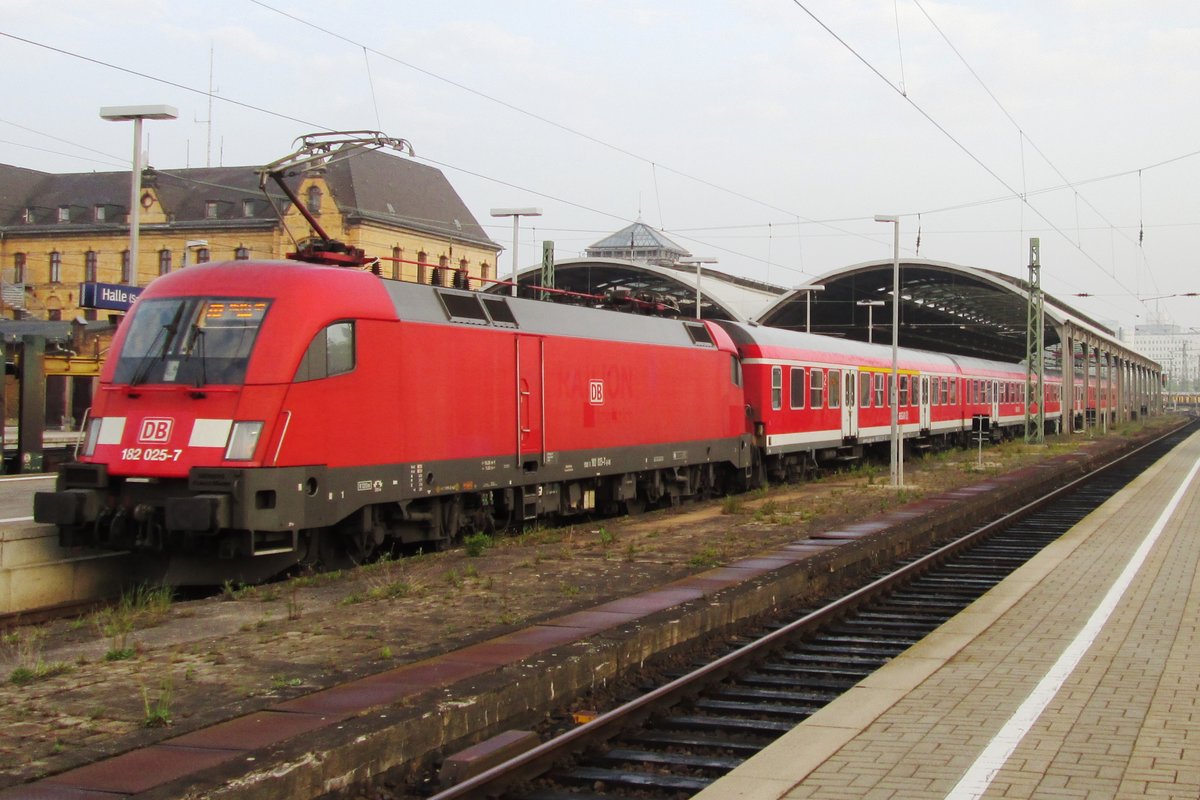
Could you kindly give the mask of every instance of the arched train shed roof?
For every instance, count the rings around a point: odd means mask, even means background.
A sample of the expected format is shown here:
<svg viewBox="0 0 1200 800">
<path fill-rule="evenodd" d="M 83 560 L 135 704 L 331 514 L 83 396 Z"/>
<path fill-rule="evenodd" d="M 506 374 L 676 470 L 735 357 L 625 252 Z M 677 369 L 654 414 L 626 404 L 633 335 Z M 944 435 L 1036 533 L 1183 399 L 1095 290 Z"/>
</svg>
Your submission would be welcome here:
<svg viewBox="0 0 1200 800">
<path fill-rule="evenodd" d="M 669 266 L 613 258 L 580 258 L 558 261 L 555 265 L 555 289 L 588 295 L 601 295 L 614 290 L 648 291 L 674 298 L 679 305 L 681 316 L 694 318 L 696 303 L 696 269 L 695 265 L 679 264 Z M 701 314 L 705 319 L 743 321 L 750 320 L 762 309 L 784 294 L 788 290 L 770 284 L 739 278 L 701 265 Z M 518 281 L 523 295 L 540 284 L 541 266 L 520 271 Z M 488 291 L 506 292 L 507 287 L 498 287 Z"/>
<path fill-rule="evenodd" d="M 931 260 L 901 259 L 899 345 L 946 353 L 1015 362 L 1025 359 L 1028 310 L 1028 281 L 990 271 Z M 891 343 L 893 264 L 891 259 L 857 264 L 834 270 L 812 280 L 809 286 L 825 286 L 820 292 L 798 287 L 764 309 L 754 320 L 763 325 L 783 328 L 868 341 L 868 319 L 872 317 L 874 342 Z M 1135 355 L 1117 340 L 1112 330 L 1058 299 L 1045 294 L 1044 346 L 1048 349 L 1060 344 L 1064 325 L 1103 343 L 1107 350 Z M 885 304 L 873 307 L 858 304 L 862 301 L 881 301 Z"/>
</svg>

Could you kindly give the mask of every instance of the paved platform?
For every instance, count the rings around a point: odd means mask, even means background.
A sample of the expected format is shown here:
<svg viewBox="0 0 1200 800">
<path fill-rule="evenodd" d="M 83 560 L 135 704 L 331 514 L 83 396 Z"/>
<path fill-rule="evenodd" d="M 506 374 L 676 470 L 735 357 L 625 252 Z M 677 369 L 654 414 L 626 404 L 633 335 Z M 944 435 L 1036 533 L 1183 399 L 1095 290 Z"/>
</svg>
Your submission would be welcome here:
<svg viewBox="0 0 1200 800">
<path fill-rule="evenodd" d="M 1200 798 L 1200 571 L 1200 436 L 1195 434 L 1020 570 L 917 645 L 699 795 L 698 800 L 801 798 Z"/>
</svg>

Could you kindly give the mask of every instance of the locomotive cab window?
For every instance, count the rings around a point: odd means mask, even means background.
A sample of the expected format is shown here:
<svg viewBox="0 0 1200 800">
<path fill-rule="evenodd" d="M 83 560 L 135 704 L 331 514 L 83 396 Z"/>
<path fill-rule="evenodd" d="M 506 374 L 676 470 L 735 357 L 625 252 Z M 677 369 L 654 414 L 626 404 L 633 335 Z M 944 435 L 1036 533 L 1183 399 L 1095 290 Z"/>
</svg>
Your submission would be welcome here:
<svg viewBox="0 0 1200 800">
<path fill-rule="evenodd" d="M 298 383 L 330 377 L 352 371 L 355 366 L 355 336 L 354 323 L 350 321 L 338 321 L 327 326 L 315 336 L 306 351 L 297 370 L 294 381 Z"/>
<path fill-rule="evenodd" d="M 270 306 L 270 301 L 252 298 L 215 298 L 193 297 L 150 299 L 139 302 L 131 320 L 117 362 L 114 381 L 134 385 L 145 383 L 185 384 L 194 386 L 242 384 L 256 337 Z"/>
</svg>

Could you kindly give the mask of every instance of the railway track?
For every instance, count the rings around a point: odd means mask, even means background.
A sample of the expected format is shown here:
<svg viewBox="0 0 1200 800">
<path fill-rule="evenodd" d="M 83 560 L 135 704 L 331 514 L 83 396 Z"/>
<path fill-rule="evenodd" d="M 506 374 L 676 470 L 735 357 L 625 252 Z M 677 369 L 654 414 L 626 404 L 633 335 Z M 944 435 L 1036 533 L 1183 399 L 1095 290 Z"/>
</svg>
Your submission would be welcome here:
<svg viewBox="0 0 1200 800">
<path fill-rule="evenodd" d="M 734 643 L 735 649 L 516 758 L 434 796 L 433 800 L 501 796 L 515 800 L 599 800 L 603 798 L 681 798 L 698 792 L 805 719 L 955 615 L 1077 523 L 1197 428 L 1194 422 L 990 524 L 904 564 L 841 599 L 765 631 L 752 641 Z"/>
</svg>

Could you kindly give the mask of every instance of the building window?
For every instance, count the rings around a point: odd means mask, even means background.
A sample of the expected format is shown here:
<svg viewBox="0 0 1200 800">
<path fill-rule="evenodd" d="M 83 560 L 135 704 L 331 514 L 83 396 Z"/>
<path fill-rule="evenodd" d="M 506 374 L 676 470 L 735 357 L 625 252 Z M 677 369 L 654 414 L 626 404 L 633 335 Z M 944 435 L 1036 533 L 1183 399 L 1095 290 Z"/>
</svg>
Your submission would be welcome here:
<svg viewBox="0 0 1200 800">
<path fill-rule="evenodd" d="M 306 194 L 306 207 L 309 212 L 313 214 L 320 214 L 321 207 L 322 193 L 319 187 L 314 185 L 309 187 Z"/>
<path fill-rule="evenodd" d="M 102 222 L 106 221 L 106 207 L 103 205 L 95 205 L 93 208 L 93 220 L 96 222 Z"/>
<path fill-rule="evenodd" d="M 158 252 L 158 274 L 163 275 L 168 274 L 171 270 L 171 250 L 164 248 Z"/>
<path fill-rule="evenodd" d="M 26 261 L 27 257 L 25 253 L 14 253 L 14 283 L 19 284 L 25 283 L 26 275 Z"/>
<path fill-rule="evenodd" d="M 248 260 L 250 257 L 250 249 L 243 246 L 240 246 L 235 249 L 235 255 L 234 253 L 235 260 Z"/>
<path fill-rule="evenodd" d="M 33 208 L 27 207 L 22 210 L 22 222 L 26 224 L 33 224 L 36 220 L 36 216 Z"/>
<path fill-rule="evenodd" d="M 219 215 L 219 203 L 215 201 L 207 201 L 205 205 L 205 213 L 206 219 L 217 219 Z"/>
<path fill-rule="evenodd" d="M 50 271 L 48 280 L 52 283 L 57 283 L 61 282 L 61 253 L 54 251 L 49 256 Z"/>
<path fill-rule="evenodd" d="M 85 282 L 93 283 L 97 281 L 97 252 L 90 250 L 85 253 Z"/>
<path fill-rule="evenodd" d="M 427 258 L 427 254 L 422 251 L 418 253 L 418 259 L 417 282 L 423 284 L 428 284 L 430 281 Z"/>
<path fill-rule="evenodd" d="M 402 247 L 392 247 L 392 256 L 393 260 L 392 265 L 392 279 L 399 279 L 401 275 L 401 263 L 403 255 Z"/>
<path fill-rule="evenodd" d="M 130 251 L 127 249 L 122 251 L 121 258 L 121 284 L 132 285 L 134 282 L 131 272 L 131 264 Z"/>
<path fill-rule="evenodd" d="M 197 263 L 207 263 L 210 259 L 210 250 L 206 247 L 201 247 L 196 250 L 196 259 Z"/>
<path fill-rule="evenodd" d="M 57 219 L 59 223 L 66 223 L 70 222 L 70 210 L 69 206 L 59 206 L 57 212 Z"/>
<path fill-rule="evenodd" d="M 254 217 L 256 205 L 254 200 L 247 199 L 242 201 L 242 216 L 246 218 Z"/>
</svg>

